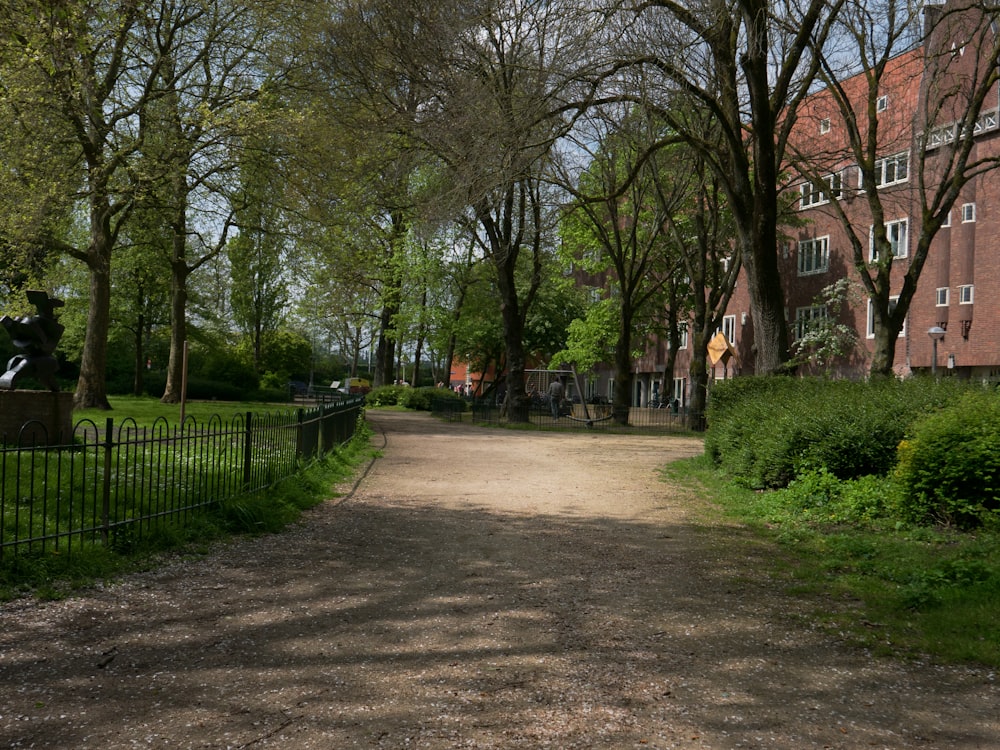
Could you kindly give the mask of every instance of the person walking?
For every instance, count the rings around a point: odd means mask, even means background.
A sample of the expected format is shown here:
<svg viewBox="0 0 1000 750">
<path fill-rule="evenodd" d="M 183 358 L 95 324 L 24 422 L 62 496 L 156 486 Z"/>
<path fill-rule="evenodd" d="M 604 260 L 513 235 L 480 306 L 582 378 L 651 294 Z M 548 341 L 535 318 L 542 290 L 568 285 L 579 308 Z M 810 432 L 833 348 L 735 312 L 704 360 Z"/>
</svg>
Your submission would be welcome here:
<svg viewBox="0 0 1000 750">
<path fill-rule="evenodd" d="M 547 391 L 549 398 L 551 412 L 553 419 L 558 419 L 560 415 L 560 409 L 564 391 L 564 387 L 561 378 L 556 378 L 549 386 Z"/>
</svg>

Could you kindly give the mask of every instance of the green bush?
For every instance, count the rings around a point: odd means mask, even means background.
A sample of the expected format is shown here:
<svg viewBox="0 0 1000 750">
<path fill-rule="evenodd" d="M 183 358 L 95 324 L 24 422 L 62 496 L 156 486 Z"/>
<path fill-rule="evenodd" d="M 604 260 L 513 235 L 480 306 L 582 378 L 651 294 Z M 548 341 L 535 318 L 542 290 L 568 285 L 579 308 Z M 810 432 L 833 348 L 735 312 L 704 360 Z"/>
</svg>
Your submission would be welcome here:
<svg viewBox="0 0 1000 750">
<path fill-rule="evenodd" d="M 404 389 L 404 393 L 402 393 L 399 400 L 399 404 L 410 409 L 431 411 L 432 401 L 436 399 L 453 399 L 462 403 L 461 397 L 448 389 L 438 388 L 431 386 Z"/>
<path fill-rule="evenodd" d="M 919 377 L 903 381 L 888 378 L 859 382 L 781 376 L 740 378 L 715 384 L 710 392 L 706 454 L 742 484 L 757 488 L 781 488 L 806 471 L 823 469 L 842 480 L 871 475 L 885 476 L 892 470 L 896 459 L 895 449 L 911 421 L 954 400 L 961 389 L 967 388 L 953 379 L 938 381 Z"/>
<path fill-rule="evenodd" d="M 408 388 L 404 386 L 392 385 L 386 385 L 374 389 L 367 394 L 366 399 L 366 405 L 377 408 L 398 405 L 404 393 Z"/>
<path fill-rule="evenodd" d="M 966 528 L 985 526 L 1000 527 L 1000 396 L 995 392 L 976 391 L 967 393 L 953 405 L 927 415 L 913 424 L 906 441 L 899 445 L 896 475 L 901 486 L 903 515 L 908 519 L 918 523 L 935 522 Z"/>
</svg>

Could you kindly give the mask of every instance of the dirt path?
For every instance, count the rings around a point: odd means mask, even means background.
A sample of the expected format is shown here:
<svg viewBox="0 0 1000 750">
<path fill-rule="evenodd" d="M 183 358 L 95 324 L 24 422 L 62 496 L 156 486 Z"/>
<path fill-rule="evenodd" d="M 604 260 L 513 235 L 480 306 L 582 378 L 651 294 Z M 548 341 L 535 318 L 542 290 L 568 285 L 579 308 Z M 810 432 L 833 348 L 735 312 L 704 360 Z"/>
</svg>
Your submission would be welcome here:
<svg viewBox="0 0 1000 750">
<path fill-rule="evenodd" d="M 680 438 L 496 431 L 439 423 L 424 415 L 376 412 L 370 415 L 387 442 L 383 453 L 349 497 L 322 505 L 286 534 L 234 543 L 218 551 L 58 603 L 9 603 L 0 607 L 0 747 L 113 748 L 691 748 L 1000 748 L 1000 692 L 993 674 L 981 670 L 908 665 L 870 658 L 811 628 L 807 610 L 756 571 L 766 550 L 738 528 L 704 524 L 695 500 L 658 480 L 657 468 L 672 458 L 701 451 L 699 442 Z"/>
</svg>

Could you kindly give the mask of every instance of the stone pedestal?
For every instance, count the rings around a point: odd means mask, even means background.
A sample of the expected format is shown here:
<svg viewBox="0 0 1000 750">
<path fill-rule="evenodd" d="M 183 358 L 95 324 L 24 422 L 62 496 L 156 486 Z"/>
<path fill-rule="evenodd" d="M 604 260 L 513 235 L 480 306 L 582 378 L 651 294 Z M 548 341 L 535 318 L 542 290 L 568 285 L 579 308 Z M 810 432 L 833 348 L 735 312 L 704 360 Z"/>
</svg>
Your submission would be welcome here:
<svg viewBox="0 0 1000 750">
<path fill-rule="evenodd" d="M 72 440 L 72 410 L 73 394 L 65 392 L 14 390 L 0 390 L 0 442 L 7 445 L 69 445 Z"/>
</svg>

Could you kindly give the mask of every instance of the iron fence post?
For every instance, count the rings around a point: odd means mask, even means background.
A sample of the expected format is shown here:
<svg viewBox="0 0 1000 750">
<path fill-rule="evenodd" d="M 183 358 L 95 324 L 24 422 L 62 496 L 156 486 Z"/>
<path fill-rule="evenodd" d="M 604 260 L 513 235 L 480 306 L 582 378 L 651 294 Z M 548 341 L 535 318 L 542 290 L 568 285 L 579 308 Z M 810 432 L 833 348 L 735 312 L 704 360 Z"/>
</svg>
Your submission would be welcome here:
<svg viewBox="0 0 1000 750">
<path fill-rule="evenodd" d="M 104 473 L 102 485 L 102 523 L 101 534 L 104 545 L 108 546 L 110 534 L 110 507 L 112 468 L 113 430 L 113 417 L 107 417 L 105 427 L 105 434 L 103 464 Z"/>
<path fill-rule="evenodd" d="M 251 487 L 252 453 L 252 412 L 247 411 L 245 422 L 243 460 L 244 458 L 243 473 L 243 477 L 244 491 L 249 491 Z"/>
</svg>

